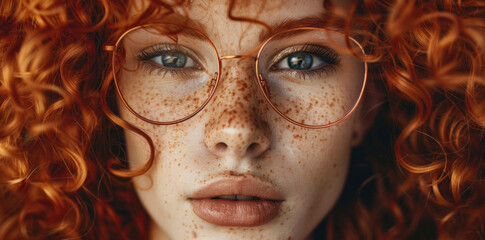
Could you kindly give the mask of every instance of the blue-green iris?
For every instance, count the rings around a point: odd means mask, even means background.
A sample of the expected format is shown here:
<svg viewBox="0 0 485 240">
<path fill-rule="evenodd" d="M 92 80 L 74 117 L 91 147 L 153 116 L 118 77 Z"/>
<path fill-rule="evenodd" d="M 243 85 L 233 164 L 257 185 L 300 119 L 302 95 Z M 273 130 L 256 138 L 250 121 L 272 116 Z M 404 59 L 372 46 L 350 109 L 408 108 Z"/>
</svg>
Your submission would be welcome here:
<svg viewBox="0 0 485 240">
<path fill-rule="evenodd" d="M 312 68 L 313 64 L 313 56 L 312 56 L 308 54 L 300 53 L 289 55 L 287 59 L 288 63 L 288 67 L 291 69 L 304 70 Z"/>
<path fill-rule="evenodd" d="M 168 53 L 161 56 L 162 60 L 162 63 L 164 67 L 177 68 L 181 68 L 185 66 L 187 61 L 187 58 L 185 54 L 181 53 Z"/>
</svg>

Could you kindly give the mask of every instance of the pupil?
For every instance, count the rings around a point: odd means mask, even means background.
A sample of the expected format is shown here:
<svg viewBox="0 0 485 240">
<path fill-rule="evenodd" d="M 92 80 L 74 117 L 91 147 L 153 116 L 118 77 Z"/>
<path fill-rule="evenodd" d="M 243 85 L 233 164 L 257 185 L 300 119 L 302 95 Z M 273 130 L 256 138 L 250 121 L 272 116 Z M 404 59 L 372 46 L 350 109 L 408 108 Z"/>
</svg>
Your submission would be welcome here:
<svg viewBox="0 0 485 240">
<path fill-rule="evenodd" d="M 178 53 L 172 53 L 168 54 L 162 55 L 162 60 L 163 66 L 168 67 L 177 68 L 181 68 L 185 66 L 186 62 L 186 57 L 184 54 Z"/>
<path fill-rule="evenodd" d="M 313 63 L 313 59 L 311 55 L 305 54 L 293 54 L 288 57 L 288 64 L 289 68 L 294 69 L 309 69 L 311 68 Z"/>
</svg>

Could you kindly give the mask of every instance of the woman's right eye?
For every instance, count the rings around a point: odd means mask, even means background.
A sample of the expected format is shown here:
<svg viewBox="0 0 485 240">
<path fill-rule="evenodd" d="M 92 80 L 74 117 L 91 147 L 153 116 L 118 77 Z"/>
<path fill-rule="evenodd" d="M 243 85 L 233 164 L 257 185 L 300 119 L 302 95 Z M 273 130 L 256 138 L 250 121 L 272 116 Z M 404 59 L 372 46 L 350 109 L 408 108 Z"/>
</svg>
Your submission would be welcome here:
<svg viewBox="0 0 485 240">
<path fill-rule="evenodd" d="M 184 53 L 176 51 L 170 51 L 162 53 L 160 55 L 150 58 L 150 61 L 152 61 L 155 63 L 167 68 L 199 68 L 199 67 L 196 61 L 191 57 Z"/>
<path fill-rule="evenodd" d="M 190 72 L 188 70 L 201 70 L 204 68 L 201 59 L 198 54 L 194 51 L 184 46 L 173 44 L 156 44 L 140 51 L 137 57 L 141 62 L 150 72 L 154 71 L 157 73 L 165 73 L 169 71 L 173 73 L 176 72 L 181 73 Z"/>
</svg>

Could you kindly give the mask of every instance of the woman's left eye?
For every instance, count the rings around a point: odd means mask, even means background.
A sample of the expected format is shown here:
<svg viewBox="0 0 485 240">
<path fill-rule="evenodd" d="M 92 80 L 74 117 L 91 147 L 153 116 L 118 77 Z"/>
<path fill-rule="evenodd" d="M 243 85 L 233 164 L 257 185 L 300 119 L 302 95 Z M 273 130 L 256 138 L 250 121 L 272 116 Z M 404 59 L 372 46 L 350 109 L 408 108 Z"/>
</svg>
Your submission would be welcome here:
<svg viewBox="0 0 485 240">
<path fill-rule="evenodd" d="M 175 52 L 169 51 L 170 52 L 165 52 L 161 54 L 150 59 L 152 61 L 164 67 L 169 68 L 195 68 L 199 67 L 195 60 L 183 53 L 179 52 Z"/>
<path fill-rule="evenodd" d="M 319 67 L 326 63 L 322 59 L 314 55 L 307 53 L 294 53 L 289 55 L 281 60 L 274 66 L 276 70 L 283 69 L 304 70 L 313 69 Z"/>
<path fill-rule="evenodd" d="M 321 70 L 331 70 L 340 63 L 340 55 L 334 50 L 323 45 L 313 44 L 304 44 L 300 45 L 297 45 L 286 48 L 280 51 L 272 57 L 269 63 L 269 70 L 276 71 L 280 70 L 285 71 L 291 71 L 297 73 L 305 74 L 311 72 L 317 72 Z"/>
</svg>

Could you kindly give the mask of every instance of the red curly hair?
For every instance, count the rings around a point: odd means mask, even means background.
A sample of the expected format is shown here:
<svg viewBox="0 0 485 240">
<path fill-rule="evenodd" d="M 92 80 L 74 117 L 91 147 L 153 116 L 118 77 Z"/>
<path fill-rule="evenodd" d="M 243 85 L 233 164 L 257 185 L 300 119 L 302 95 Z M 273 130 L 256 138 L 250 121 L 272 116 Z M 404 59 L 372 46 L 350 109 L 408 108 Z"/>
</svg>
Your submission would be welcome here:
<svg viewBox="0 0 485 240">
<path fill-rule="evenodd" d="M 148 135 L 116 117 L 117 107 L 113 90 L 109 54 L 103 50 L 103 43 L 113 43 L 128 28 L 162 19 L 172 13 L 174 5 L 191 4 L 184 1 L 169 4 L 161 0 L 146 1 L 149 5 L 133 11 L 136 7 L 132 1 L 92 0 L 85 1 L 27 0 L 12 1 L 2 0 L 0 7 L 0 239 L 148 239 L 148 218 L 134 192 L 130 177 L 142 174 L 152 165 L 154 147 Z M 354 1 L 350 8 L 342 9 L 328 1 L 324 2 L 330 25 L 339 25 L 346 33 L 359 37 L 368 54 L 372 86 L 367 93 L 383 96 L 376 121 L 361 145 L 354 150 L 347 184 L 337 205 L 316 230 L 315 237 L 319 239 L 485 239 L 485 233 L 485 85 L 485 2 L 476 0 L 362 0 Z M 140 170 L 128 172 L 123 135 L 124 130 L 134 131 L 146 139 L 152 152 L 149 163 Z M 233 15 L 231 10 L 238 7 L 237 1 L 233 0 L 227 16 L 234 21 L 248 21 L 265 25 L 257 20 Z"/>
</svg>

